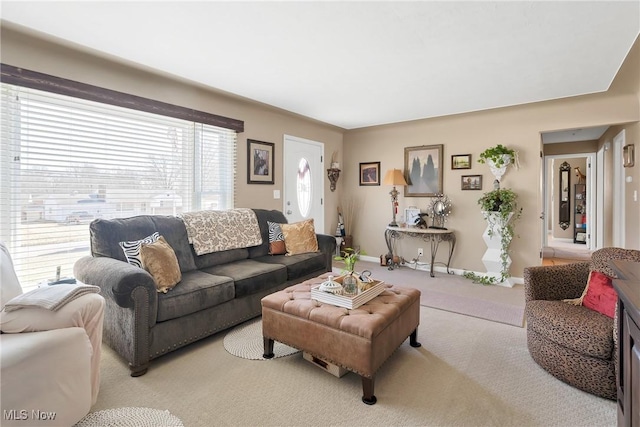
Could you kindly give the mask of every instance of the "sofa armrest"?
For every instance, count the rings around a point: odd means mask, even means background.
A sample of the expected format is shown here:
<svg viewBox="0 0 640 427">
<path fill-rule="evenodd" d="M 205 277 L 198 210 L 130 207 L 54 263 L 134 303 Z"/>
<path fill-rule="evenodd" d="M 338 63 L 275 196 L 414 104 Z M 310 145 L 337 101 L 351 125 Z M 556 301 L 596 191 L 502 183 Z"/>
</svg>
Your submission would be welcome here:
<svg viewBox="0 0 640 427">
<path fill-rule="evenodd" d="M 325 256 L 326 271 L 331 271 L 332 269 L 333 258 L 335 254 L 336 250 L 336 241 L 335 237 L 329 235 L 323 234 L 316 234 L 318 243 L 318 248 Z"/>
<path fill-rule="evenodd" d="M 135 295 L 134 290 L 141 287 L 148 291 L 148 300 L 151 306 L 149 312 L 157 313 L 157 292 L 153 278 L 147 271 L 122 261 L 106 257 L 95 257 L 87 256 L 79 259 L 74 266 L 74 276 L 83 283 L 99 286 L 104 296 L 111 295 L 117 304 L 124 308 L 133 308 L 135 303 Z"/>
<path fill-rule="evenodd" d="M 590 262 L 579 262 L 569 264 L 559 265 L 528 267 L 524 269 L 525 301 L 538 300 L 560 300 L 580 297 L 586 286 L 588 279 L 590 266 Z"/>
</svg>

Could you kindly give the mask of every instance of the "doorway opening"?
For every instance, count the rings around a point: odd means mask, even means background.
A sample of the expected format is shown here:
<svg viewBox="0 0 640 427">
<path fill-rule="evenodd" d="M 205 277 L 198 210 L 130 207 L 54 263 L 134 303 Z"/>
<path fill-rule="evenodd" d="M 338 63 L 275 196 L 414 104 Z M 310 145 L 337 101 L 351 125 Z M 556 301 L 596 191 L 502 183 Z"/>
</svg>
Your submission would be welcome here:
<svg viewBox="0 0 640 427">
<path fill-rule="evenodd" d="M 543 211 L 541 217 L 542 221 L 541 256 L 543 265 L 565 264 L 590 259 L 591 253 L 601 245 L 599 238 L 597 215 L 599 201 L 596 195 L 598 163 L 596 154 L 599 138 L 607 131 L 608 125 L 596 128 L 576 129 L 566 131 L 542 133 L 542 147 L 543 151 L 541 181 Z"/>
</svg>

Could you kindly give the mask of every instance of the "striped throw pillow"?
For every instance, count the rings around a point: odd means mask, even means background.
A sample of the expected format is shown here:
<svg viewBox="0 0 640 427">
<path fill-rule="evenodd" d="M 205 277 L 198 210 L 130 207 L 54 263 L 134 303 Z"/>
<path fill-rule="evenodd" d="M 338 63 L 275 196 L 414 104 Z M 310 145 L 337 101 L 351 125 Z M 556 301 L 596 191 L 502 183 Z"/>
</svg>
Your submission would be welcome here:
<svg viewBox="0 0 640 427">
<path fill-rule="evenodd" d="M 269 254 L 274 255 L 286 254 L 286 249 L 284 239 L 284 234 L 282 233 L 281 224 L 267 221 L 269 236 Z"/>
<path fill-rule="evenodd" d="M 154 232 L 153 234 L 142 239 L 135 241 L 123 242 L 119 242 L 119 244 L 122 248 L 126 258 L 129 263 L 143 269 L 140 253 L 140 249 L 142 244 L 149 244 L 154 243 L 158 240 L 160 236 L 158 232 Z"/>
</svg>

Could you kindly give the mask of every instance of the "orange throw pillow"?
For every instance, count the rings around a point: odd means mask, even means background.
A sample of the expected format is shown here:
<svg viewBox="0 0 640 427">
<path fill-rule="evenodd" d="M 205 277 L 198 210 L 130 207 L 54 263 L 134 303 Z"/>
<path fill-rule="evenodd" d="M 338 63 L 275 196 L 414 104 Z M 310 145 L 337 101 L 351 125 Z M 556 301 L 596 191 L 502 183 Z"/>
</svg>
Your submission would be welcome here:
<svg viewBox="0 0 640 427">
<path fill-rule="evenodd" d="M 155 243 L 142 243 L 140 250 L 140 254 L 143 268 L 149 272 L 155 281 L 157 292 L 161 292 L 166 293 L 181 281 L 181 273 L 177 258 L 173 249 L 161 235 Z"/>
<path fill-rule="evenodd" d="M 597 271 L 593 271 L 590 273 L 587 291 L 582 301 L 582 305 L 596 311 L 609 317 L 614 318 L 618 295 L 612 285 L 612 279 L 604 274 Z"/>
<path fill-rule="evenodd" d="M 281 227 L 285 242 L 286 250 L 288 256 L 304 253 L 315 252 L 319 250 L 317 239 L 314 227 L 314 221 L 312 218 L 307 220 L 291 224 L 281 224 Z"/>
</svg>

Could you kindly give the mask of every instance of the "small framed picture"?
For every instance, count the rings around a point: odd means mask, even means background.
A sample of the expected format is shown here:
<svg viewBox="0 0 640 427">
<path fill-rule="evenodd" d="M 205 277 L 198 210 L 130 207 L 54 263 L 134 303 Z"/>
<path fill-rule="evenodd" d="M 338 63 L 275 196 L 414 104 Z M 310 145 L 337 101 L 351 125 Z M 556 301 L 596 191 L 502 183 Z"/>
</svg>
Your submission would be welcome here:
<svg viewBox="0 0 640 427">
<path fill-rule="evenodd" d="M 360 163 L 360 175 L 359 186 L 380 186 L 380 162 L 368 162 L 366 163 Z"/>
<path fill-rule="evenodd" d="M 482 190 L 482 175 L 463 175 L 461 178 L 461 190 Z"/>
<path fill-rule="evenodd" d="M 247 139 L 247 184 L 274 184 L 274 143 L 265 142 L 249 139 Z"/>
<path fill-rule="evenodd" d="M 452 155 L 451 158 L 451 169 L 471 169 L 471 154 L 466 154 L 462 155 Z"/>
</svg>

